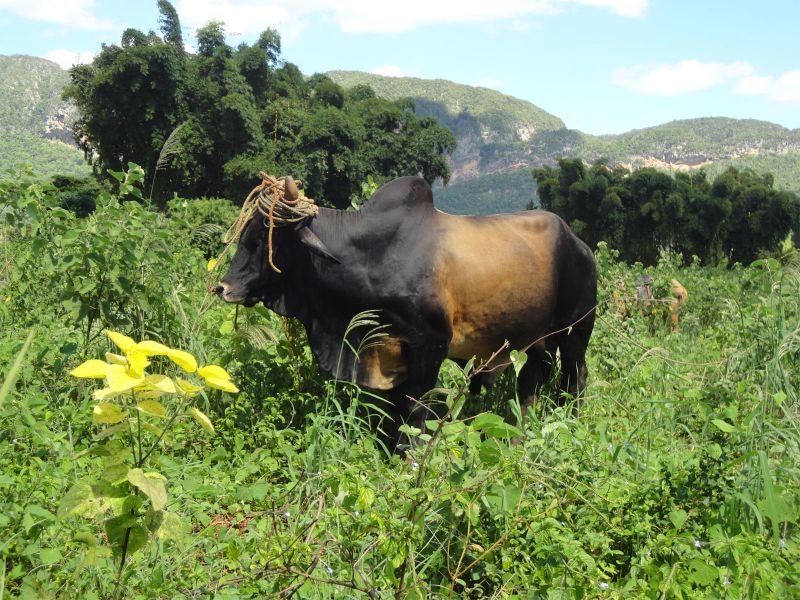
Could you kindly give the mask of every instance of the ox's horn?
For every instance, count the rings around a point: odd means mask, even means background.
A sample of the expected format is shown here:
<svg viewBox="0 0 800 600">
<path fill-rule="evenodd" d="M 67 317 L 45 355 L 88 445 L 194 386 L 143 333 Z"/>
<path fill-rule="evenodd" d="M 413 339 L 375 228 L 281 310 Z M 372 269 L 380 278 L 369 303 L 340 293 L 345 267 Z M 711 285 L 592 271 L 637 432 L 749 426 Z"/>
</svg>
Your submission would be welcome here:
<svg viewBox="0 0 800 600">
<path fill-rule="evenodd" d="M 294 201 L 298 199 L 300 194 L 299 190 L 297 185 L 291 176 L 286 176 L 284 179 L 284 197 L 289 201 Z"/>
<path fill-rule="evenodd" d="M 296 229 L 299 240 L 313 252 L 335 263 L 339 264 L 340 262 L 328 249 L 319 237 L 305 224 Z"/>
</svg>

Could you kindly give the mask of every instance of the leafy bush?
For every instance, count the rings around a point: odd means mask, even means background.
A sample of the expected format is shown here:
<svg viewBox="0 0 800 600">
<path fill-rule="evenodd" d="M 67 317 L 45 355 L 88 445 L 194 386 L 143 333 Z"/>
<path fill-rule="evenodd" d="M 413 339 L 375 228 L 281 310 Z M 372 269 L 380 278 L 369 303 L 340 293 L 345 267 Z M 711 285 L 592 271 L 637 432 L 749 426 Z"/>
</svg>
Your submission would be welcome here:
<svg viewBox="0 0 800 600">
<path fill-rule="evenodd" d="M 253 598 L 292 593 L 304 598 L 397 597 L 723 598 L 800 596 L 798 381 L 800 262 L 794 253 L 744 266 L 708 268 L 663 251 L 653 266 L 625 265 L 606 243 L 598 247 L 600 298 L 597 324 L 588 353 L 590 380 L 578 414 L 549 404 L 550 387 L 518 428 L 512 369 L 484 399 L 469 398 L 465 371 L 447 362 L 431 398 L 445 406 L 445 417 L 428 421 L 425 431 L 405 430 L 419 441 L 405 457 L 388 455 L 374 429 L 384 400 L 344 382 L 324 382 L 318 375 L 300 327 L 261 308 L 241 310 L 217 302 L 205 289 L 208 257 L 219 246 L 199 244 L 193 232 L 206 221 L 224 225 L 230 207 L 218 201 L 173 202 L 169 216 L 153 212 L 130 197 L 140 184 L 133 168 L 120 176 L 127 196 L 100 194 L 94 214 L 82 219 L 60 207 L 56 189 L 22 175 L 0 182 L 0 321 L 0 590 L 9 597 L 113 597 L 126 530 L 151 540 L 126 560 L 118 596 Z M 96 416 L 87 385 L 67 374 L 95 357 L 120 352 L 101 332 L 115 328 L 134 338 L 153 340 L 151 348 L 184 348 L 201 364 L 222 365 L 242 391 L 235 397 L 216 393 L 196 396 L 193 405 L 213 422 L 216 434 L 199 436 L 183 425 L 164 433 L 157 452 L 146 451 L 157 440 L 144 425 L 159 427 L 158 406 L 130 398 Z M 641 310 L 635 299 L 636 281 L 646 272 L 653 277 L 656 298 L 667 295 L 672 277 L 688 289 L 688 301 L 680 307 L 681 332 L 671 332 L 661 314 Z M 86 481 L 97 483 L 106 473 L 121 491 L 111 510 L 86 521 L 71 515 L 71 507 L 87 507 Z M 184 415 L 179 394 L 157 400 L 169 415 Z M 151 517 L 161 510 L 175 516 L 165 537 Z M 96 423 L 123 410 L 129 414 L 117 423 Z M 112 458 L 126 446 L 124 471 Z M 149 357 L 156 366 L 169 367 L 168 358 Z"/>
</svg>

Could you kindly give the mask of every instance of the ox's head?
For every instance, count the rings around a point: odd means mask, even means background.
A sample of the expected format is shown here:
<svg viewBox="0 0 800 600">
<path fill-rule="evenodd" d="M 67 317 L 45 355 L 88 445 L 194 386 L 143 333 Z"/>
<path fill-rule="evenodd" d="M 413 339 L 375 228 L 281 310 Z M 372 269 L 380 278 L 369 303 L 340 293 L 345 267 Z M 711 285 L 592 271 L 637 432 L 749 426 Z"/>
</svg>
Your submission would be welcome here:
<svg viewBox="0 0 800 600">
<path fill-rule="evenodd" d="M 228 271 L 219 282 L 214 291 L 226 302 L 243 304 L 250 307 L 260 301 L 268 302 L 277 298 L 283 293 L 286 280 L 289 275 L 308 264 L 307 256 L 309 251 L 333 261 L 338 262 L 319 238 L 309 227 L 310 218 L 293 225 L 273 227 L 272 252 L 272 262 L 278 270 L 273 269 L 269 259 L 269 222 L 257 212 L 245 225 L 239 239 L 237 248 Z"/>
</svg>

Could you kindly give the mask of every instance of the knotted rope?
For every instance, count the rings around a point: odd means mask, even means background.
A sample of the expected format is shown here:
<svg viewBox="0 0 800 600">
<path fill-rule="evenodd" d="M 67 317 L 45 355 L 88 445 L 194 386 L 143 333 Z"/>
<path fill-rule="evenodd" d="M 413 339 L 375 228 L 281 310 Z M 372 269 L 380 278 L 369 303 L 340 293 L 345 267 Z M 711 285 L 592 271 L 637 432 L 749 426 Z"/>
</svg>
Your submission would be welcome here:
<svg viewBox="0 0 800 600">
<path fill-rule="evenodd" d="M 295 182 L 291 177 L 277 178 L 261 172 L 262 182 L 251 191 L 245 200 L 237 218 L 225 233 L 223 240 L 225 246 L 213 267 L 209 269 L 207 284 L 209 291 L 213 291 L 210 281 L 213 272 L 234 243 L 239 239 L 243 230 L 250 220 L 257 212 L 267 221 L 268 231 L 268 258 L 270 266 L 277 274 L 283 272 L 273 263 L 273 231 L 275 227 L 291 225 L 316 216 L 319 212 L 319 208 L 312 199 L 306 197 L 300 192 L 301 182 Z"/>
</svg>

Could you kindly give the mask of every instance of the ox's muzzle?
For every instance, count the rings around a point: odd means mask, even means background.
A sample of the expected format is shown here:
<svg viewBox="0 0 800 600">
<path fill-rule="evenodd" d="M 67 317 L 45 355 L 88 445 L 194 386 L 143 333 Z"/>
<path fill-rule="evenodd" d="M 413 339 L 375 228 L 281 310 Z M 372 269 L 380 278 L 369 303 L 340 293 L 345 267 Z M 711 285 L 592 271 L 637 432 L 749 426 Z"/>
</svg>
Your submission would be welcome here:
<svg viewBox="0 0 800 600">
<path fill-rule="evenodd" d="M 242 304 L 248 307 L 255 305 L 258 299 L 247 297 L 245 293 L 233 289 L 230 284 L 224 281 L 220 281 L 214 289 L 214 293 L 227 303 Z"/>
</svg>

